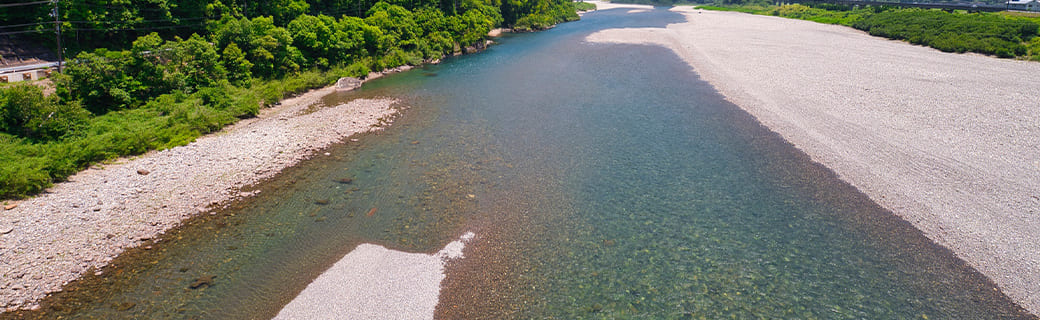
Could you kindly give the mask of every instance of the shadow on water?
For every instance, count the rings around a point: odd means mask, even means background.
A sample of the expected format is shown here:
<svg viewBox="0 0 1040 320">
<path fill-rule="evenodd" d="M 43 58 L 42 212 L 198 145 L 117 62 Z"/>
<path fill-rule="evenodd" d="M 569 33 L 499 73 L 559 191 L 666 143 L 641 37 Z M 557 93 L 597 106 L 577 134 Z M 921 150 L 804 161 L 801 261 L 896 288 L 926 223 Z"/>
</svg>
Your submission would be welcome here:
<svg viewBox="0 0 1040 320">
<path fill-rule="evenodd" d="M 543 33 L 509 35 L 489 51 L 367 83 L 360 91 L 326 96 L 325 106 L 360 97 L 393 96 L 405 110 L 390 128 L 329 149 L 258 187 L 260 195 L 191 221 L 152 244 L 129 251 L 98 275 L 88 276 L 46 300 L 38 313 L 6 314 L 2 317 L 53 318 L 250 319 L 272 317 L 313 279 L 361 242 L 371 242 L 409 252 L 433 252 L 466 230 L 478 233 L 464 260 L 451 263 L 438 311 L 441 318 L 974 318 L 1031 318 L 1007 300 L 986 278 L 808 158 L 702 82 L 675 54 L 661 47 L 584 43 L 584 36 L 601 29 L 659 27 L 682 21 L 682 15 L 661 9 L 635 13 L 612 8 Z"/>
</svg>

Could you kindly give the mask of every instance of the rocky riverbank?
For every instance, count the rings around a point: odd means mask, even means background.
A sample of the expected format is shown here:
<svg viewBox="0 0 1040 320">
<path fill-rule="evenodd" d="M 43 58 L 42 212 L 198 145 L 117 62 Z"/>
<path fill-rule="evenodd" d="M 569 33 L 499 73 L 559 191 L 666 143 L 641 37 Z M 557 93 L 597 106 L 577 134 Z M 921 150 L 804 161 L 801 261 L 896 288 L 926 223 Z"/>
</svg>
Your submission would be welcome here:
<svg viewBox="0 0 1040 320">
<path fill-rule="evenodd" d="M 263 110 L 258 117 L 244 120 L 217 133 L 200 138 L 191 144 L 92 167 L 71 177 L 68 182 L 59 183 L 45 193 L 29 200 L 9 203 L 0 213 L 0 312 L 35 307 L 38 300 L 87 272 L 94 272 L 125 250 L 155 238 L 189 218 L 219 207 L 232 200 L 253 195 L 242 188 L 273 177 L 282 170 L 312 156 L 321 156 L 318 151 L 351 135 L 380 129 L 391 121 L 396 112 L 393 99 L 356 100 L 346 104 L 321 108 L 315 111 L 311 107 L 337 88 L 327 87 L 283 101 L 279 106 Z"/>
</svg>

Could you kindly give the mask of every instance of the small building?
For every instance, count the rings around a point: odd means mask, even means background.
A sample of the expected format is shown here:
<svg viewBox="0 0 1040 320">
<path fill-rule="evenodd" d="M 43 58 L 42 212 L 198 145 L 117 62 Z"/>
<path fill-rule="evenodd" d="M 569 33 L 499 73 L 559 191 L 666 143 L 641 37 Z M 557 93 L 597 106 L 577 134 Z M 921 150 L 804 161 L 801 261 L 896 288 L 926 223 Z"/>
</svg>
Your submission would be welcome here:
<svg viewBox="0 0 1040 320">
<path fill-rule="evenodd" d="M 1010 0 L 1006 2 L 1007 10 L 1028 11 L 1040 11 L 1040 1 L 1036 0 Z"/>
</svg>

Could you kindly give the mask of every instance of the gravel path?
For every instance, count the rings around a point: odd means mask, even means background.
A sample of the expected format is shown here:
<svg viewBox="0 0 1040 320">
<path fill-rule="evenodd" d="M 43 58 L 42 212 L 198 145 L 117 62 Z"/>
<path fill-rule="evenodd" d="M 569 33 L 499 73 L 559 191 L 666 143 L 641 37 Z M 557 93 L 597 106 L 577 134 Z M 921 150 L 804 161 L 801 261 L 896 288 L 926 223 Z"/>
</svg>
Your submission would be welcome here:
<svg viewBox="0 0 1040 320">
<path fill-rule="evenodd" d="M 218 133 L 206 136 L 189 145 L 156 152 L 87 170 L 70 177 L 69 182 L 58 184 L 40 196 L 18 203 L 14 209 L 0 211 L 0 311 L 36 307 L 36 301 L 93 268 L 100 268 L 125 249 L 156 237 L 184 220 L 235 199 L 252 195 L 241 191 L 243 187 L 271 178 L 282 170 L 310 157 L 317 151 L 356 133 L 378 130 L 396 114 L 390 99 L 360 100 L 307 113 L 310 106 L 335 89 L 325 88 L 283 101 L 282 106 L 263 110 L 260 116 L 242 121 Z"/>
<path fill-rule="evenodd" d="M 924 47 L 873 37 L 851 28 L 783 18 L 727 12 L 702 11 L 689 7 L 678 7 L 672 10 L 685 15 L 688 21 L 663 28 L 612 29 L 591 35 L 587 41 L 658 44 L 671 48 L 726 97 L 889 210 L 906 219 L 938 243 L 946 247 L 993 280 L 1009 296 L 1033 314 L 1040 314 L 1040 96 L 1034 88 L 1040 81 L 1040 63 L 999 59 L 973 54 L 948 54 Z M 600 10 L 620 6 L 598 2 Z"/>
</svg>

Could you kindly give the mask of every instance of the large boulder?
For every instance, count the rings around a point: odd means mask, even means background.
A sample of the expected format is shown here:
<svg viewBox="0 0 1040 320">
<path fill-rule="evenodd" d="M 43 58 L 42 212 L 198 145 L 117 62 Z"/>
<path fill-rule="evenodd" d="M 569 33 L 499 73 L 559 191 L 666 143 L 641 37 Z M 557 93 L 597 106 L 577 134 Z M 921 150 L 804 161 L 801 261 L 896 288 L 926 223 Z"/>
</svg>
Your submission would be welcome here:
<svg viewBox="0 0 1040 320">
<path fill-rule="evenodd" d="M 351 77 L 343 77 L 338 80 L 335 85 L 336 90 L 340 90 L 345 91 L 353 90 L 360 87 L 362 85 L 363 81 L 357 78 Z"/>
</svg>

